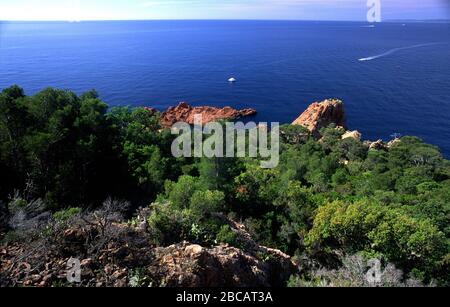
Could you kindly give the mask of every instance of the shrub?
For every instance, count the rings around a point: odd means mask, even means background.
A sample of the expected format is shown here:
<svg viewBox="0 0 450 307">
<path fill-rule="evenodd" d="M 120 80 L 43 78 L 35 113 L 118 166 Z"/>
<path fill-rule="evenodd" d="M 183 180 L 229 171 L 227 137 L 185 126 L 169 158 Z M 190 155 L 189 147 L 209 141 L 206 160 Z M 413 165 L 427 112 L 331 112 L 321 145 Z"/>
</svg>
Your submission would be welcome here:
<svg viewBox="0 0 450 307">
<path fill-rule="evenodd" d="M 79 208 L 70 208 L 56 212 L 53 214 L 53 218 L 57 221 L 61 222 L 65 222 L 69 220 L 73 217 L 81 213 L 81 209 Z"/>
<path fill-rule="evenodd" d="M 193 215 L 198 218 L 207 217 L 211 216 L 211 214 L 219 212 L 223 210 L 224 202 L 224 193 L 217 191 L 211 191 L 196 191 L 192 196 L 190 203 L 190 209 Z"/>
<path fill-rule="evenodd" d="M 177 208 L 181 209 L 185 209 L 189 208 L 190 202 L 192 197 L 196 191 L 206 190 L 206 188 L 202 187 L 200 183 L 199 179 L 191 176 L 181 176 L 177 182 L 167 181 L 165 185 L 165 195 L 161 196 L 168 201 Z"/>
<path fill-rule="evenodd" d="M 228 225 L 223 225 L 220 229 L 220 230 L 216 237 L 216 241 L 220 243 L 224 243 L 234 246 L 238 245 L 237 244 L 237 238 L 238 236 L 236 232 L 232 230 L 230 226 Z"/>
<path fill-rule="evenodd" d="M 405 280 L 402 271 L 397 269 L 394 264 L 390 263 L 383 264 L 382 260 L 376 259 L 367 260 L 360 255 L 353 255 L 351 256 L 345 256 L 341 259 L 342 264 L 339 268 L 330 270 L 325 268 L 316 269 L 305 276 L 301 276 L 295 275 L 290 278 L 288 283 L 288 287 L 407 287 L 411 286 L 418 287 L 423 285 L 420 281 L 412 279 Z M 377 278 L 369 278 L 372 276 Z"/>
<path fill-rule="evenodd" d="M 153 212 L 148 219 L 148 230 L 150 233 L 155 244 L 164 246 L 173 244 L 183 240 L 188 240 L 190 237 L 190 233 L 193 222 L 192 217 L 188 209 L 184 209 L 180 210 L 169 203 L 157 203 L 152 205 Z"/>
<path fill-rule="evenodd" d="M 334 202 L 319 208 L 313 226 L 306 239 L 306 243 L 310 249 L 321 248 L 343 248 L 350 252 L 366 251 L 382 253 L 389 260 L 394 262 L 407 270 L 415 268 L 425 273 L 425 276 L 429 276 L 446 253 L 446 239 L 443 233 L 427 219 L 417 219 L 408 215 L 401 210 L 382 206 L 376 203 L 364 201 L 347 204 L 340 202 Z"/>
</svg>

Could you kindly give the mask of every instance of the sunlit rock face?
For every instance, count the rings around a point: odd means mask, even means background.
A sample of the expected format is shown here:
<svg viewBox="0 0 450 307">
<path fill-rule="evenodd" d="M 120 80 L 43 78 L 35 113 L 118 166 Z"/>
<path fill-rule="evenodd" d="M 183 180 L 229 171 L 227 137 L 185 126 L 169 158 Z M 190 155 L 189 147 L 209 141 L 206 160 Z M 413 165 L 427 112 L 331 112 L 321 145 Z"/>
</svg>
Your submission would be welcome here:
<svg viewBox="0 0 450 307">
<path fill-rule="evenodd" d="M 218 108 L 214 107 L 206 106 L 193 107 L 186 103 L 182 101 L 178 106 L 169 108 L 166 112 L 162 113 L 161 118 L 161 125 L 165 127 L 170 127 L 174 124 L 178 122 L 185 122 L 189 124 L 194 124 L 194 115 L 202 115 L 202 124 L 206 124 L 212 122 L 222 120 L 233 120 L 238 119 L 244 117 L 251 116 L 256 114 L 256 110 L 250 109 L 237 110 L 230 107 Z"/>
<path fill-rule="evenodd" d="M 312 133 L 314 137 L 319 138 L 321 137 L 320 133 L 320 129 L 327 127 L 331 124 L 334 124 L 338 127 L 342 127 L 346 130 L 346 121 L 345 116 L 344 105 L 342 101 L 337 99 L 328 99 L 321 102 L 316 102 L 310 105 L 305 112 L 304 112 L 291 124 L 296 125 L 300 125 L 308 129 Z"/>
</svg>

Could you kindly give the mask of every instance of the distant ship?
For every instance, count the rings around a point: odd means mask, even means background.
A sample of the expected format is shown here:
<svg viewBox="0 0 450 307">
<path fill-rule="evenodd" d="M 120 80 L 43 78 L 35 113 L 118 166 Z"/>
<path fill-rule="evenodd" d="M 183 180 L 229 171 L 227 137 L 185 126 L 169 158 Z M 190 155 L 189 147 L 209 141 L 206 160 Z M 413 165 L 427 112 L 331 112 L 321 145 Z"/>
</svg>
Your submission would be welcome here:
<svg viewBox="0 0 450 307">
<path fill-rule="evenodd" d="M 232 77 L 228 79 L 228 82 L 233 83 L 235 83 L 237 80 L 233 77 Z"/>
</svg>

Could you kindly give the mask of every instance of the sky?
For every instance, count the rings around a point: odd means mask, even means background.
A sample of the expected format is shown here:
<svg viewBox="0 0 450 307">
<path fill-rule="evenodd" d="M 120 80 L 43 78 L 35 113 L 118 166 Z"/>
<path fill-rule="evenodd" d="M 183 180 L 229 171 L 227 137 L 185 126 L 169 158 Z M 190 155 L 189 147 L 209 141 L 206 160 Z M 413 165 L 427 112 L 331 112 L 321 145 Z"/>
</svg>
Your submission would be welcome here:
<svg viewBox="0 0 450 307">
<path fill-rule="evenodd" d="M 366 20 L 368 8 L 366 0 L 0 0 L 0 20 L 124 20 L 147 19 L 270 19 L 303 20 Z M 374 1 L 380 1 L 382 20 L 401 19 L 450 19 L 450 0 L 370 0 Z"/>
</svg>

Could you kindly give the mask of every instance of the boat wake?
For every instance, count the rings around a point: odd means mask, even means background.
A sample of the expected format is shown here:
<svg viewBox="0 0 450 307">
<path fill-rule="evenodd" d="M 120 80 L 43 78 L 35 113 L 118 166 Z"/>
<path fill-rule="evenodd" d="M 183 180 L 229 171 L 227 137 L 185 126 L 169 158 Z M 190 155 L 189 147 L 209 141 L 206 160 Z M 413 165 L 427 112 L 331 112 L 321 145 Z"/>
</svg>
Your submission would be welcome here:
<svg viewBox="0 0 450 307">
<path fill-rule="evenodd" d="M 433 43 L 421 44 L 416 45 L 392 49 L 384 53 L 377 55 L 369 57 L 359 59 L 358 61 L 369 61 L 380 58 L 390 55 L 399 51 L 410 49 L 418 48 L 423 47 L 436 45 L 441 44 L 443 44 L 443 42 L 437 42 Z"/>
</svg>

